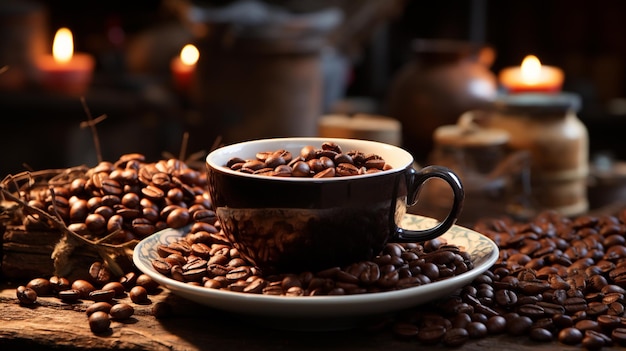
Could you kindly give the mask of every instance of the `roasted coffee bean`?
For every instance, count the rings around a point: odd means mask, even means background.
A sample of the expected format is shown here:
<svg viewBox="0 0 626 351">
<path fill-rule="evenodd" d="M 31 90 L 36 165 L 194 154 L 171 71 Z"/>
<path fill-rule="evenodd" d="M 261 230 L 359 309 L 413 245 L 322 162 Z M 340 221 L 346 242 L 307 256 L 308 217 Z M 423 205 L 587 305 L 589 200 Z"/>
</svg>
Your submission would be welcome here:
<svg viewBox="0 0 626 351">
<path fill-rule="evenodd" d="M 486 325 L 482 322 L 474 321 L 470 323 L 464 328 L 466 329 L 468 333 L 470 338 L 475 339 L 482 338 L 486 337 L 489 332 Z"/>
<path fill-rule="evenodd" d="M 55 276 L 51 276 L 49 280 L 53 293 L 58 293 L 62 291 L 67 290 L 70 288 L 71 284 L 69 280 L 67 278 Z"/>
<path fill-rule="evenodd" d="M 626 328 L 615 328 L 611 333 L 611 339 L 617 344 L 621 346 L 626 346 Z"/>
<path fill-rule="evenodd" d="M 118 320 L 122 320 L 130 318 L 134 313 L 134 309 L 131 305 L 124 303 L 120 303 L 113 305 L 110 309 L 109 313 L 112 319 Z"/>
<path fill-rule="evenodd" d="M 114 297 L 118 297 L 117 298 L 125 296 L 125 289 L 123 285 L 119 282 L 114 281 L 106 283 L 103 287 L 102 285 L 102 290 L 111 290 L 115 292 L 115 293 Z"/>
<path fill-rule="evenodd" d="M 96 302 L 88 306 L 85 312 L 86 312 L 87 316 L 89 316 L 95 312 L 100 311 L 104 312 L 108 314 L 112 307 L 111 303 L 102 301 L 103 302 Z"/>
<path fill-rule="evenodd" d="M 61 300 L 65 302 L 72 303 L 78 301 L 81 297 L 81 293 L 79 290 L 73 289 L 69 289 L 58 292 L 58 296 Z"/>
<path fill-rule="evenodd" d="M 558 335 L 558 340 L 563 343 L 567 345 L 574 345 L 579 344 L 582 340 L 584 336 L 582 332 L 578 329 L 573 327 L 569 327 L 561 330 Z"/>
<path fill-rule="evenodd" d="M 327 168 L 320 171 L 313 176 L 315 178 L 328 178 L 337 176 L 335 168 Z"/>
<path fill-rule="evenodd" d="M 136 286 L 140 286 L 144 288 L 148 293 L 149 294 L 156 293 L 157 289 L 160 285 L 148 275 L 146 274 L 139 274 L 136 280 Z"/>
<path fill-rule="evenodd" d="M 547 329 L 538 327 L 533 327 L 532 329 L 531 327 L 529 334 L 529 338 L 534 341 L 544 342 L 548 342 L 552 341 L 553 337 L 552 333 Z"/>
<path fill-rule="evenodd" d="M 188 224 L 190 218 L 190 214 L 186 208 L 179 207 L 174 209 L 167 215 L 166 222 L 170 228 L 180 228 Z"/>
<path fill-rule="evenodd" d="M 106 227 L 107 223 L 107 219 L 103 216 L 101 214 L 95 213 L 91 213 L 86 217 L 85 222 L 87 229 L 91 232 L 95 233 L 99 233 L 103 231 Z"/>
<path fill-rule="evenodd" d="M 89 269 L 89 274 L 93 282 L 98 285 L 103 285 L 109 282 L 111 278 L 111 273 L 109 269 L 101 262 L 94 262 Z"/>
<path fill-rule="evenodd" d="M 92 314 L 88 317 L 89 324 L 91 331 L 95 334 L 99 334 L 107 332 L 109 330 L 111 322 L 108 313 L 101 311 L 97 311 Z"/>
<path fill-rule="evenodd" d="M 148 297 L 148 293 L 146 289 L 144 287 L 140 286 L 134 286 L 129 292 L 129 296 L 132 302 L 140 304 L 145 303 L 149 301 Z"/>
<path fill-rule="evenodd" d="M 20 303 L 24 305 L 31 305 L 35 303 L 38 297 L 36 291 L 31 288 L 24 286 L 18 286 L 16 289 L 16 296 Z"/>
<path fill-rule="evenodd" d="M 132 231 L 141 238 L 145 237 L 155 232 L 157 227 L 154 223 L 147 219 L 139 217 L 132 220 L 131 225 Z"/>
<path fill-rule="evenodd" d="M 465 329 L 461 328 L 451 328 L 446 331 L 443 337 L 442 341 L 444 345 L 451 347 L 457 347 L 465 344 L 471 336 L 471 332 Z"/>
<path fill-rule="evenodd" d="M 78 279 L 73 282 L 70 288 L 79 292 L 79 298 L 84 299 L 88 299 L 89 297 L 89 293 L 90 293 L 96 289 L 93 284 L 87 281 L 82 279 Z"/>
<path fill-rule="evenodd" d="M 115 296 L 116 292 L 113 290 L 106 290 L 100 289 L 98 290 L 94 290 L 89 293 L 89 298 L 93 301 L 100 302 L 105 301 L 103 302 L 111 301 Z"/>
<path fill-rule="evenodd" d="M 495 293 L 495 301 L 501 306 L 513 306 L 517 304 L 518 298 L 516 294 L 512 291 L 507 289 L 500 289 L 502 290 L 497 290 Z"/>
<path fill-rule="evenodd" d="M 35 278 L 31 280 L 26 284 L 26 288 L 30 288 L 30 289 L 34 290 L 38 297 L 39 296 L 49 296 L 53 293 L 53 288 L 49 280 L 44 278 Z"/>
</svg>

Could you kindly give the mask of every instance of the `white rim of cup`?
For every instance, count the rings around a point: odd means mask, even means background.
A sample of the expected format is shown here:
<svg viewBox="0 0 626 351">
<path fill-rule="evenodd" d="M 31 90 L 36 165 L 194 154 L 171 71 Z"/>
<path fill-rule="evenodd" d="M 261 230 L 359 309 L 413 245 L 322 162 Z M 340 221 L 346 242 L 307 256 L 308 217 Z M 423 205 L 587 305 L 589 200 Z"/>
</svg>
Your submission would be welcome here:
<svg viewBox="0 0 626 351">
<path fill-rule="evenodd" d="M 220 147 L 207 154 L 206 161 L 208 166 L 218 171 L 236 176 L 278 181 L 297 182 L 322 182 L 345 181 L 356 178 L 355 176 L 349 177 L 316 178 L 308 177 L 273 177 L 239 172 L 226 167 L 226 163 L 233 157 L 239 157 L 243 159 L 254 159 L 257 152 L 272 151 L 283 149 L 290 151 L 294 157 L 298 156 L 302 147 L 310 145 L 320 149 L 323 142 L 333 142 L 340 146 L 344 152 L 355 150 L 367 153 L 373 153 L 382 157 L 392 168 L 386 171 L 359 175 L 359 179 L 374 177 L 402 171 L 413 164 L 414 159 L 409 152 L 397 146 L 380 142 L 360 139 L 334 138 L 310 137 L 288 137 L 286 138 L 271 138 L 246 141 Z M 355 147 L 361 145 L 364 147 Z"/>
</svg>

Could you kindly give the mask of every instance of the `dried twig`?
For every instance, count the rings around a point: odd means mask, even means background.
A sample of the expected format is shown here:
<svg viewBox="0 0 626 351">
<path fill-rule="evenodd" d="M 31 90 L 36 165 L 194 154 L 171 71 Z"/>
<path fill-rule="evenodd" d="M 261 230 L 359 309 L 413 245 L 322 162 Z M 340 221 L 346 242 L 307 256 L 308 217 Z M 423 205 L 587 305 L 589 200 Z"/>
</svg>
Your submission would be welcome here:
<svg viewBox="0 0 626 351">
<path fill-rule="evenodd" d="M 89 126 L 91 130 L 94 141 L 95 151 L 96 149 L 97 158 L 98 162 L 102 162 L 103 160 L 100 144 L 99 138 L 96 127 L 96 124 L 105 119 L 106 119 L 106 115 L 103 115 L 94 120 L 88 107 L 85 101 L 85 97 L 81 97 L 81 102 L 88 119 L 88 121 L 81 123 L 81 127 L 84 126 Z"/>
<path fill-rule="evenodd" d="M 184 132 L 179 157 L 178 159 L 181 160 L 185 160 L 186 154 L 187 145 L 188 145 L 189 134 L 188 132 Z"/>
</svg>

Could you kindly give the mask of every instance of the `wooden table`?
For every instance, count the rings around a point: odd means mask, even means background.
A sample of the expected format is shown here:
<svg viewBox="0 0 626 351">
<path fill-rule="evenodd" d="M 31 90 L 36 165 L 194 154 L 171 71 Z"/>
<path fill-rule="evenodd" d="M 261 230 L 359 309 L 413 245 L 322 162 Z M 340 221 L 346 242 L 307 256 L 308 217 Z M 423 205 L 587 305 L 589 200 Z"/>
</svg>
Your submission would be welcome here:
<svg viewBox="0 0 626 351">
<path fill-rule="evenodd" d="M 145 350 L 290 350 L 392 350 L 396 351 L 424 349 L 453 349 L 445 346 L 427 347 L 414 340 L 403 340 L 395 336 L 389 328 L 376 329 L 368 328 L 326 332 L 290 331 L 272 329 L 267 325 L 254 324 L 243 321 L 228 313 L 208 308 L 183 299 L 165 290 L 151 296 L 149 304 L 138 305 L 130 302 L 128 298 L 120 299 L 135 306 L 135 314 L 129 321 L 111 323 L 111 332 L 104 335 L 95 335 L 90 331 L 85 310 L 90 303 L 68 305 L 53 297 L 40 297 L 33 307 L 19 305 L 15 295 L 15 287 L 3 282 L 0 286 L 0 349 L 5 350 L 19 349 L 26 350 L 40 350 L 54 348 L 59 350 L 94 349 Z M 517 351 L 566 350 L 582 350 L 581 346 L 567 346 L 557 342 L 547 343 L 534 342 L 525 337 L 514 337 L 501 335 L 475 340 L 471 340 L 462 347 L 456 349 L 481 351 L 493 349 Z M 177 306 L 177 312 L 166 318 L 158 319 L 152 315 L 152 306 L 161 300 Z M 601 350 L 624 350 L 618 347 L 606 347 Z"/>
</svg>

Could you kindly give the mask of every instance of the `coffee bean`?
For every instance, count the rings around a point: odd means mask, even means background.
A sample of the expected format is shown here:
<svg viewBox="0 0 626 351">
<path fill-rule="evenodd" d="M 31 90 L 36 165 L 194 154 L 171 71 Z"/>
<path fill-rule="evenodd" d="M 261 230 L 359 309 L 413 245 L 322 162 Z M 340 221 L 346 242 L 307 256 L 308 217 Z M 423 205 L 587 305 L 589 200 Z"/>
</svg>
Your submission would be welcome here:
<svg viewBox="0 0 626 351">
<path fill-rule="evenodd" d="M 58 296 L 61 300 L 65 302 L 72 303 L 78 301 L 81 297 L 81 293 L 79 290 L 73 289 L 69 289 L 58 292 Z"/>
<path fill-rule="evenodd" d="M 91 278 L 94 283 L 101 286 L 109 282 L 111 278 L 111 273 L 107 267 L 101 262 L 94 262 L 89 269 L 89 274 Z"/>
<path fill-rule="evenodd" d="M 146 289 L 144 287 L 140 286 L 134 286 L 129 292 L 129 296 L 132 302 L 140 304 L 145 303 L 149 301 L 148 297 L 148 293 Z"/>
<path fill-rule="evenodd" d="M 48 279 L 42 278 L 33 278 L 35 279 L 31 279 L 26 285 L 26 288 L 30 288 L 30 289 L 34 290 L 38 297 L 39 296 L 49 296 L 52 294 L 53 290 L 52 285 Z"/>
<path fill-rule="evenodd" d="M 102 290 L 111 290 L 115 292 L 114 297 L 118 298 L 126 296 L 125 295 L 125 289 L 123 285 L 119 282 L 114 281 L 107 283 L 103 286 L 102 285 Z"/>
<path fill-rule="evenodd" d="M 71 288 L 72 289 L 79 292 L 79 298 L 84 299 L 88 299 L 89 297 L 89 293 L 97 289 L 91 283 L 87 281 L 82 279 L 77 279 L 79 280 L 76 280 L 72 283 Z"/>
<path fill-rule="evenodd" d="M 143 273 L 139 275 L 138 274 L 135 284 L 142 287 L 150 294 L 156 293 L 157 289 L 160 285 L 148 275 Z"/>
<path fill-rule="evenodd" d="M 96 302 L 88 306 L 85 312 L 86 312 L 87 316 L 89 316 L 95 312 L 100 311 L 104 312 L 108 314 L 112 307 L 111 303 L 102 301 L 100 302 Z"/>
<path fill-rule="evenodd" d="M 124 303 L 119 303 L 114 305 L 113 305 L 110 309 L 109 313 L 111 317 L 112 318 L 116 320 L 122 320 L 130 318 L 134 313 L 134 309 L 131 305 Z"/>
<path fill-rule="evenodd" d="M 111 323 L 108 313 L 101 311 L 96 311 L 89 316 L 88 320 L 91 331 L 95 334 L 100 334 L 104 333 L 108 331 Z"/>
<path fill-rule="evenodd" d="M 447 346 L 453 347 L 457 347 L 462 345 L 466 343 L 472 336 L 471 332 L 465 329 L 461 328 L 451 328 L 445 332 L 442 342 Z"/>
<path fill-rule="evenodd" d="M 486 337 L 489 332 L 486 325 L 482 322 L 474 321 L 470 323 L 464 328 L 466 329 L 468 333 L 470 338 L 475 339 L 482 338 Z"/>
<path fill-rule="evenodd" d="M 517 304 L 517 296 L 513 291 L 506 289 L 500 289 L 502 290 L 497 290 L 495 294 L 495 301 L 501 306 L 513 306 Z"/>
<path fill-rule="evenodd" d="M 68 279 L 63 277 L 54 276 L 50 277 L 49 282 L 51 286 L 51 288 L 54 293 L 58 293 L 62 291 L 67 290 L 69 289 L 71 285 Z"/>
<path fill-rule="evenodd" d="M 552 341 L 553 337 L 552 333 L 547 329 L 539 327 L 534 327 L 530 329 L 529 336 L 530 339 L 535 341 L 544 342 L 548 342 Z"/>
<path fill-rule="evenodd" d="M 574 345 L 578 344 L 582 341 L 583 337 L 583 333 L 578 329 L 573 327 L 569 327 L 561 330 L 558 335 L 558 340 L 563 343 L 567 345 Z"/>
<path fill-rule="evenodd" d="M 617 344 L 621 346 L 626 346 L 626 328 L 615 328 L 611 333 L 611 339 Z"/>
<path fill-rule="evenodd" d="M 36 291 L 31 288 L 24 286 L 18 286 L 16 289 L 16 296 L 20 303 L 24 305 L 31 305 L 35 303 L 38 297 Z"/>
<path fill-rule="evenodd" d="M 116 293 L 115 290 L 106 290 L 101 289 L 97 290 L 94 290 L 89 293 L 89 298 L 93 301 L 99 302 L 102 301 L 110 301 L 114 298 Z"/>
</svg>

